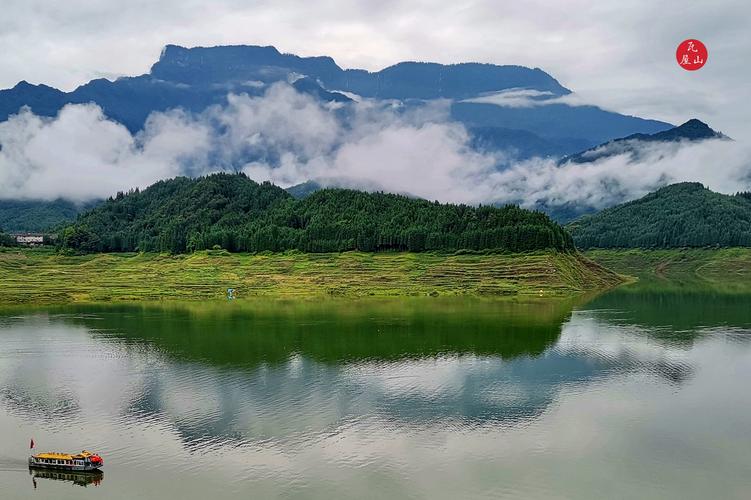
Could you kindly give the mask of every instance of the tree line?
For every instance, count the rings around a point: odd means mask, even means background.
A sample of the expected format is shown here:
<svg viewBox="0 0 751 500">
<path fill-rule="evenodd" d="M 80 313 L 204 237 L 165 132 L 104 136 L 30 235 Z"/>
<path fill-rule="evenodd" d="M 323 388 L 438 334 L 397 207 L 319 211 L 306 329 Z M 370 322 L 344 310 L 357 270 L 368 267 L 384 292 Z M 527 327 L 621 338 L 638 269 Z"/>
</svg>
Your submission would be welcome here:
<svg viewBox="0 0 751 500">
<path fill-rule="evenodd" d="M 579 248 L 667 248 L 720 246 L 725 247 L 742 246 L 751 247 L 751 193 L 746 192 L 729 195 L 713 192 L 698 183 L 678 183 L 661 189 L 637 200 L 604 210 L 596 214 L 582 217 L 566 226 Z"/>
<path fill-rule="evenodd" d="M 146 189 L 120 193 L 84 214 L 60 232 L 59 243 L 61 247 L 87 252 L 111 252 L 134 251 L 182 253 L 219 247 L 234 252 L 249 252 L 297 250 L 307 252 L 369 251 L 492 250 L 515 252 L 545 249 L 565 251 L 574 250 L 572 239 L 565 230 L 542 213 L 525 210 L 515 206 L 494 207 L 445 204 L 393 194 L 371 193 L 342 189 L 324 189 L 298 201 L 282 189 L 270 183 L 256 183 L 242 174 L 221 173 L 199 178 L 180 177 L 158 182 Z"/>
</svg>

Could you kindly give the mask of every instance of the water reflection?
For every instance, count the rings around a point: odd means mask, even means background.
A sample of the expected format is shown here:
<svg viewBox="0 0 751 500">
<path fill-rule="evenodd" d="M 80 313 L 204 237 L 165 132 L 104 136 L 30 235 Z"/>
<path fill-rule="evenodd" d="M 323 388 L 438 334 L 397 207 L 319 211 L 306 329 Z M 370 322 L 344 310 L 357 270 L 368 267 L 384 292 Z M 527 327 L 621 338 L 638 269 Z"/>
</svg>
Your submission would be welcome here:
<svg viewBox="0 0 751 500">
<path fill-rule="evenodd" d="M 34 489 L 38 488 L 37 479 L 65 482 L 84 487 L 91 486 L 98 486 L 102 483 L 104 476 L 103 472 L 93 472 L 81 473 L 61 471 L 45 470 L 30 470 L 29 473 L 32 477 L 32 482 Z"/>
<path fill-rule="evenodd" d="M 194 493 L 211 491 L 222 477 L 229 491 L 244 492 L 249 481 L 269 494 L 298 486 L 322 488 L 319 497 L 352 496 L 366 483 L 389 484 L 396 497 L 451 496 L 410 476 L 432 465 L 440 476 L 450 466 L 463 467 L 472 478 L 488 463 L 504 464 L 482 480 L 496 494 L 499 478 L 525 464 L 545 471 L 545 462 L 535 463 L 534 443 L 564 439 L 570 432 L 597 428 L 615 404 L 623 415 L 634 409 L 634 395 L 658 404 L 672 394 L 687 393 L 707 383 L 707 360 L 722 360 L 739 370 L 747 350 L 750 299 L 714 300 L 722 315 L 688 313 L 670 297 L 628 295 L 608 295 L 583 306 L 564 302 L 443 301 L 430 300 L 341 303 L 229 303 L 202 305 L 75 307 L 14 311 L 0 318 L 0 437 L 7 442 L 31 431 L 44 448 L 86 448 L 99 450 L 120 477 L 107 482 L 135 497 L 132 482 L 147 485 L 153 469 L 152 482 L 188 474 L 206 483 L 206 487 L 186 480 Z M 646 412 L 626 425 L 599 429 L 624 456 L 632 452 L 624 429 L 638 440 L 656 420 Z M 725 415 L 722 426 L 733 432 L 746 425 Z M 473 489 L 481 484 L 463 484 L 465 496 L 484 496 Z M 345 488 L 346 494 L 321 486 L 326 479 Z M 528 490 L 514 492 L 527 497 L 543 496 Z M 681 434 L 667 449 L 688 439 Z M 445 456 L 439 451 L 449 445 L 454 453 Z M 741 397 L 732 404 L 751 408 Z M 583 441 L 597 450 L 591 435 Z M 688 302 L 685 307 L 701 309 L 701 304 Z M 738 351 L 727 351 L 730 338 Z M 589 468 L 601 467 L 595 456 Z M 715 389 L 714 398 L 727 395 Z M 714 410 L 725 409 L 716 400 Z"/>
<path fill-rule="evenodd" d="M 69 394 L 72 386 L 99 393 L 107 386 L 121 393 L 110 397 L 121 423 L 167 422 L 189 449 L 235 441 L 240 443 L 279 439 L 304 441 L 320 433 L 334 432 L 342 424 L 357 418 L 416 428 L 432 425 L 476 426 L 517 425 L 539 416 L 553 403 L 560 389 L 627 372 L 647 372 L 677 385 L 692 375 L 689 363 L 666 355 L 644 338 L 636 350 L 623 336 L 639 337 L 644 330 L 617 328 L 618 342 L 594 343 L 593 338 L 612 329 L 605 315 L 571 310 L 567 305 L 490 303 L 472 303 L 461 311 L 424 310 L 421 306 L 381 305 L 353 312 L 314 306 L 301 315 L 297 305 L 292 307 L 230 309 L 230 314 L 190 307 L 162 308 L 119 307 L 87 309 L 87 315 L 71 311 L 14 320 L 15 340 L 43 337 L 33 365 L 22 363 L 4 374 L 0 391 L 5 408 L 59 426 L 80 413 L 83 394 Z M 63 367 L 55 354 L 72 344 L 83 353 L 94 351 L 96 355 Z"/>
<path fill-rule="evenodd" d="M 597 311 L 610 311 L 608 322 L 613 324 L 642 326 L 644 334 L 675 343 L 692 343 L 702 332 L 715 327 L 734 327 L 744 329 L 751 327 L 751 297 L 747 295 L 722 294 L 714 292 L 697 293 L 663 292 L 638 288 L 624 287 L 598 297 L 585 307 Z"/>
</svg>

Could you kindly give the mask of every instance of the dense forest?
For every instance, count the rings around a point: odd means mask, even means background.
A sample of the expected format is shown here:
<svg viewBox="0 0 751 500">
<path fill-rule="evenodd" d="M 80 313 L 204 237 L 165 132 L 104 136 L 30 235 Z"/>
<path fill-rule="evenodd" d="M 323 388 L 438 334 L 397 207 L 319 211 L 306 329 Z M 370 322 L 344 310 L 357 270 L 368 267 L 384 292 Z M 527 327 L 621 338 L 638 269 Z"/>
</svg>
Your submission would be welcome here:
<svg viewBox="0 0 751 500">
<path fill-rule="evenodd" d="M 725 246 L 751 246 L 751 193 L 739 193 L 735 195 L 726 195 L 713 192 L 698 183 L 680 183 L 665 187 L 640 199 L 607 209 L 596 214 L 584 216 L 566 226 L 579 248 L 659 248 Z"/>
<path fill-rule="evenodd" d="M 59 243 L 62 247 L 88 252 L 146 251 L 187 252 L 218 247 L 231 251 L 278 251 L 331 252 L 352 250 L 373 251 L 403 250 L 418 252 L 428 250 L 496 250 L 516 252 L 541 249 L 574 250 L 574 245 L 569 234 L 545 215 L 511 206 L 501 207 L 442 204 L 398 195 L 338 189 L 322 189 L 303 199 L 296 199 L 284 190 L 269 183 L 258 184 L 242 174 L 216 174 L 195 179 L 182 177 L 158 182 L 144 190 L 121 193 L 82 215 L 60 233 Z"/>
</svg>

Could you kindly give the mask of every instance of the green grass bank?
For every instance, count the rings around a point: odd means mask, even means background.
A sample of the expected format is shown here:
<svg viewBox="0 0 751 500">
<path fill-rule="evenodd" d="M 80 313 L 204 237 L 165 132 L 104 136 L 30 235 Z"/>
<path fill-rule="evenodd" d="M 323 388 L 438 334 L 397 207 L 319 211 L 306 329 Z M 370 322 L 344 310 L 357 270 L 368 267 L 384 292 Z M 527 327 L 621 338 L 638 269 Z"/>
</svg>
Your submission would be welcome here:
<svg viewBox="0 0 751 500">
<path fill-rule="evenodd" d="M 656 250 L 631 249 L 619 250 L 593 250 L 583 253 L 586 257 L 615 272 L 637 278 L 637 282 L 625 287 L 624 290 L 643 291 L 653 290 L 689 292 L 693 291 L 700 292 L 711 291 L 719 293 L 738 294 L 751 293 L 751 248 L 722 248 L 720 249 L 678 249 Z"/>
<path fill-rule="evenodd" d="M 235 288 L 239 299 L 253 297 L 278 297 L 283 298 L 337 296 L 363 297 L 368 296 L 474 295 L 491 296 L 571 296 L 610 288 L 622 282 L 622 278 L 579 254 L 550 252 L 502 254 L 370 253 L 355 252 L 312 254 L 295 252 L 268 254 L 236 254 L 223 251 L 204 251 L 186 255 L 130 253 L 71 256 L 59 255 L 51 251 L 8 249 L 0 252 L 0 304 L 43 304 L 81 302 L 221 299 L 226 296 L 226 288 Z"/>
</svg>

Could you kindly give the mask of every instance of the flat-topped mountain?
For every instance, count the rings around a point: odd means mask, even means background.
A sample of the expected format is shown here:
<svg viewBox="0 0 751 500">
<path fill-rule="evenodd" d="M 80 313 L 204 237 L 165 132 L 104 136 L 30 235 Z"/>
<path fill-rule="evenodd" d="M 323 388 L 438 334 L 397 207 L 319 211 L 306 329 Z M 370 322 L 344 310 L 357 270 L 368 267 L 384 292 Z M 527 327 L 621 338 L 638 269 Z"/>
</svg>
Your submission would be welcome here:
<svg viewBox="0 0 751 500">
<path fill-rule="evenodd" d="M 538 68 L 531 69 L 523 66 L 468 63 L 446 65 L 434 63 L 402 62 L 376 72 L 340 68 L 331 57 L 302 57 L 291 54 L 283 54 L 271 46 L 230 46 L 186 48 L 169 44 L 163 51 L 159 60 L 151 69 L 151 76 L 158 79 L 192 85 L 254 81 L 268 83 L 286 79 L 290 73 L 305 75 L 318 82 L 327 89 L 348 91 L 362 96 L 386 99 L 404 99 L 467 98 L 483 93 L 515 88 L 528 88 L 558 96 L 571 93 L 551 76 Z"/>
<path fill-rule="evenodd" d="M 570 106 L 555 100 L 572 92 L 543 70 L 521 66 L 474 63 L 444 64 L 420 62 L 402 62 L 375 72 L 358 69 L 343 69 L 330 57 L 304 57 L 282 53 L 272 46 L 228 46 L 187 48 L 168 44 L 148 74 L 114 80 L 98 79 L 89 82 L 70 92 L 63 92 L 44 85 L 33 85 L 23 82 L 11 89 L 0 91 L 0 122 L 26 106 L 41 116 L 53 116 L 66 104 L 97 103 L 108 117 L 123 124 L 132 132 L 140 131 L 150 113 L 177 108 L 199 112 L 214 104 L 225 104 L 228 93 L 263 94 L 270 84 L 284 82 L 322 102 L 350 102 L 350 93 L 369 99 L 401 102 L 406 107 L 421 106 L 427 100 L 446 99 L 451 107 L 451 117 L 467 126 L 473 134 L 477 129 L 484 147 L 507 150 L 523 158 L 531 156 L 563 156 L 614 138 L 636 133 L 650 134 L 671 128 L 671 124 L 608 112 L 594 106 Z M 518 89 L 535 93 L 537 105 L 523 108 L 473 101 L 486 96 Z"/>
</svg>

